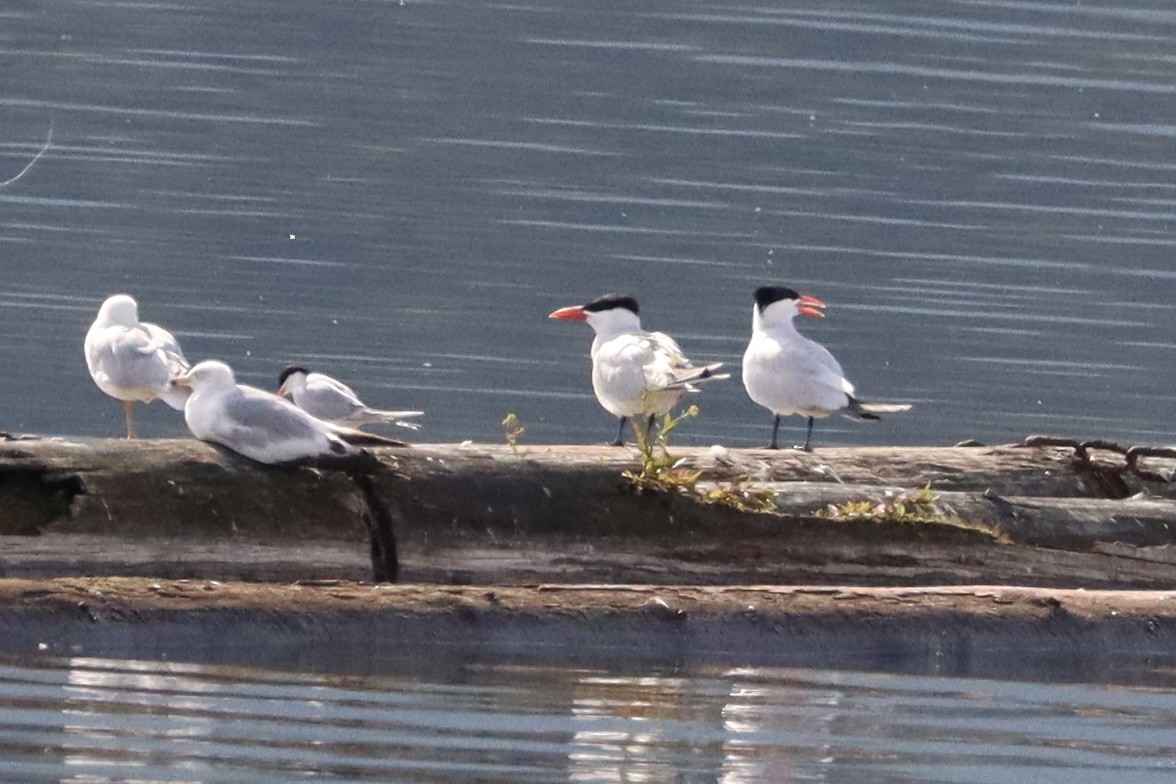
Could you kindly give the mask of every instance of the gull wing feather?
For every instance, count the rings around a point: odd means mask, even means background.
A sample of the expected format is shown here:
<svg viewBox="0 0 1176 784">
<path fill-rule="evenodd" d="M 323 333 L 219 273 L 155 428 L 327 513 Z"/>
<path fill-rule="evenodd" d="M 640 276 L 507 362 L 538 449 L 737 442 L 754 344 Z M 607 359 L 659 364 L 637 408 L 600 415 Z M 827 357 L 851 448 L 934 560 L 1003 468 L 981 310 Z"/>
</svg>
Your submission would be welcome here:
<svg viewBox="0 0 1176 784">
<path fill-rule="evenodd" d="M 140 326 L 147 331 L 162 356 L 167 369 L 168 382 L 185 374 L 192 365 L 186 358 L 175 337 L 165 329 L 155 324 L 144 322 Z M 178 388 L 168 383 L 160 390 L 158 397 L 171 407 L 182 412 L 189 393 L 187 389 Z"/>
<path fill-rule="evenodd" d="M 123 389 L 137 391 L 148 401 L 165 390 L 170 379 L 166 360 L 158 344 L 142 326 L 128 327 L 116 327 L 102 328 L 87 345 L 87 359 L 91 373 L 100 387 L 107 385 Z"/>
<path fill-rule="evenodd" d="M 328 427 L 286 401 L 259 389 L 239 384 L 235 392 L 226 395 L 223 401 L 222 415 L 207 423 L 210 438 L 244 455 L 268 462 L 278 462 L 299 457 L 316 450 L 321 454 L 345 455 L 349 449 L 329 432 Z"/>
</svg>

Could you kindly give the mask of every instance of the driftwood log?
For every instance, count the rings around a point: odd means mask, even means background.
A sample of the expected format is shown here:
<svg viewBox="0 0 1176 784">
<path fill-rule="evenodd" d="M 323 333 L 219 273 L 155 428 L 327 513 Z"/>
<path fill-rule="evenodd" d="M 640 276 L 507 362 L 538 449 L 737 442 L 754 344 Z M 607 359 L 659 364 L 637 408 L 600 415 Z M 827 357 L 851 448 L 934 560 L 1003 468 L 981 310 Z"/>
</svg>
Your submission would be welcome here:
<svg viewBox="0 0 1176 784">
<path fill-rule="evenodd" d="M 123 440 L 14 438 L 0 442 L 0 577 L 135 575 L 180 578 L 271 580 L 367 579 L 479 584 L 594 583 L 930 585 L 976 583 L 1151 589 L 1176 586 L 1176 486 L 1166 481 L 1176 464 L 1176 453 L 1040 438 L 1011 446 L 824 448 L 814 452 L 671 448 L 684 466 L 699 471 L 703 487 L 742 482 L 775 495 L 776 514 L 749 513 L 673 495 L 636 493 L 620 474 L 637 466 L 635 449 L 613 447 L 437 445 L 375 450 L 368 471 L 336 471 L 329 467 L 265 467 L 194 440 Z M 927 487 L 932 492 L 937 519 L 920 522 L 879 519 L 825 519 L 817 513 L 862 500 L 880 504 Z"/>
<path fill-rule="evenodd" d="M 595 669 L 608 657 L 680 663 L 713 657 L 724 663 L 895 669 L 983 677 L 1055 680 L 1062 671 L 1068 679 L 1105 683 L 1121 671 L 1138 678 L 1134 664 L 1146 657 L 1165 663 L 1176 645 L 1176 593 L 1165 591 L 1103 591 L 990 586 L 907 588 L 784 586 L 715 586 L 571 585 L 498 586 L 376 585 L 329 581 L 317 585 L 89 577 L 0 581 L 0 650 L 139 659 L 207 660 L 258 661 L 267 666 L 329 649 L 333 666 L 364 668 L 397 652 L 416 651 L 419 661 L 507 654 L 515 661 L 549 658 L 560 667 L 583 665 Z"/>
</svg>

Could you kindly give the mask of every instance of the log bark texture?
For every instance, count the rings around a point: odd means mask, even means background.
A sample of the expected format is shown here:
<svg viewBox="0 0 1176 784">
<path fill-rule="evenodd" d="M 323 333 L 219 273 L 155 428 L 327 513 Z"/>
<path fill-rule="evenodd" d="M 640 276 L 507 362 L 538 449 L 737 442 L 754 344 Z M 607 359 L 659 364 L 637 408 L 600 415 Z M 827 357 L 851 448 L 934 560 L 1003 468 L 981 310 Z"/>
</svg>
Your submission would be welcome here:
<svg viewBox="0 0 1176 784">
<path fill-rule="evenodd" d="M 1176 493 L 1167 481 L 1174 460 L 1162 449 L 1129 463 L 1123 451 L 1056 442 L 1036 446 L 827 448 L 814 452 L 671 448 L 683 467 L 700 471 L 703 483 L 747 482 L 775 494 L 780 512 L 755 515 L 674 495 L 637 494 L 620 473 L 637 465 L 634 449 L 613 447 L 437 445 L 375 450 L 368 491 L 350 473 L 323 467 L 268 467 L 193 440 L 32 439 L 0 441 L 0 576 L 111 575 L 261 579 L 371 579 L 378 549 L 403 580 L 486 584 L 555 582 L 696 583 L 854 583 L 866 585 L 1001 583 L 1068 586 L 1162 588 L 1176 585 Z M 929 522 L 821 519 L 814 513 L 852 501 L 880 503 L 929 486 L 941 519 Z M 372 535 L 373 498 L 393 521 L 392 540 Z"/>
<path fill-rule="evenodd" d="M 993 586 L 905 588 L 734 586 L 729 587 L 560 585 L 474 587 L 405 585 L 377 586 L 340 582 L 284 585 L 118 578 L 60 578 L 49 580 L 0 580 L 0 649 L 77 656 L 222 660 L 229 649 L 235 661 L 282 659 L 313 646 L 326 646 L 360 662 L 419 647 L 424 657 L 465 650 L 481 655 L 552 658 L 562 667 L 584 656 L 593 668 L 606 656 L 681 661 L 713 656 L 724 662 L 894 669 L 896 662 L 929 672 L 1033 679 L 1035 666 L 1054 679 L 1062 665 L 1070 678 L 1104 682 L 1117 657 L 1170 657 L 1176 638 L 1176 593 L 1155 591 L 1087 591 Z"/>
</svg>

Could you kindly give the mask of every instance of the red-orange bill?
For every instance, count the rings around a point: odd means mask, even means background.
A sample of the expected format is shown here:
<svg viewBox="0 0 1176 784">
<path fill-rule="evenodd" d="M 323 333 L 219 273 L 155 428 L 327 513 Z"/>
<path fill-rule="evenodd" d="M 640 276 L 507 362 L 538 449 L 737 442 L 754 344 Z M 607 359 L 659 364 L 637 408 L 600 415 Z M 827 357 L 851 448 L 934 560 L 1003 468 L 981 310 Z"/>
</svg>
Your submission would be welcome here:
<svg viewBox="0 0 1176 784">
<path fill-rule="evenodd" d="M 548 315 L 552 319 L 569 320 L 585 320 L 586 316 L 582 306 L 569 306 L 557 310 Z"/>
<path fill-rule="evenodd" d="M 799 300 L 798 312 L 802 315 L 811 317 L 822 318 L 826 315 L 821 309 L 826 307 L 825 303 L 814 297 L 802 294 Z"/>
</svg>

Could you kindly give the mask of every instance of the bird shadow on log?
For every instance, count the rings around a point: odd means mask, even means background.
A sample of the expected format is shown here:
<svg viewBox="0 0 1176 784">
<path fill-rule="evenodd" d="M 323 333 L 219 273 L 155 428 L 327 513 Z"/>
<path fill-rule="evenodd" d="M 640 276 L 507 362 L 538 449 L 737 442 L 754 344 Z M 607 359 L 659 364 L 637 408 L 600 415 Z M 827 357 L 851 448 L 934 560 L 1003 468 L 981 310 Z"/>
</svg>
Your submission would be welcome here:
<svg viewBox="0 0 1176 784">
<path fill-rule="evenodd" d="M 369 534 L 370 553 L 374 583 L 395 583 L 398 577 L 399 565 L 392 513 L 388 506 L 376 491 L 372 479 L 373 475 L 385 469 L 383 464 L 369 452 L 362 449 L 355 454 L 343 457 L 328 457 L 296 462 L 297 466 L 310 467 L 318 470 L 339 471 L 345 473 L 361 493 L 365 506 L 362 517 Z"/>
<path fill-rule="evenodd" d="M 395 583 L 398 576 L 399 566 L 393 515 L 388 505 L 376 491 L 372 477 L 388 468 L 376 457 L 363 449 L 351 455 L 308 458 L 277 464 L 267 464 L 253 461 L 217 444 L 209 444 L 227 459 L 241 460 L 258 469 L 270 471 L 289 472 L 304 469 L 344 473 L 359 491 L 364 503 L 362 517 L 369 536 L 373 583 Z"/>
<path fill-rule="evenodd" d="M 373 583 L 393 583 L 397 581 L 399 567 L 392 515 L 388 506 L 375 490 L 372 480 L 372 473 L 356 472 L 348 472 L 348 476 L 359 489 L 367 507 L 362 517 L 368 529 L 373 573 Z"/>
</svg>

